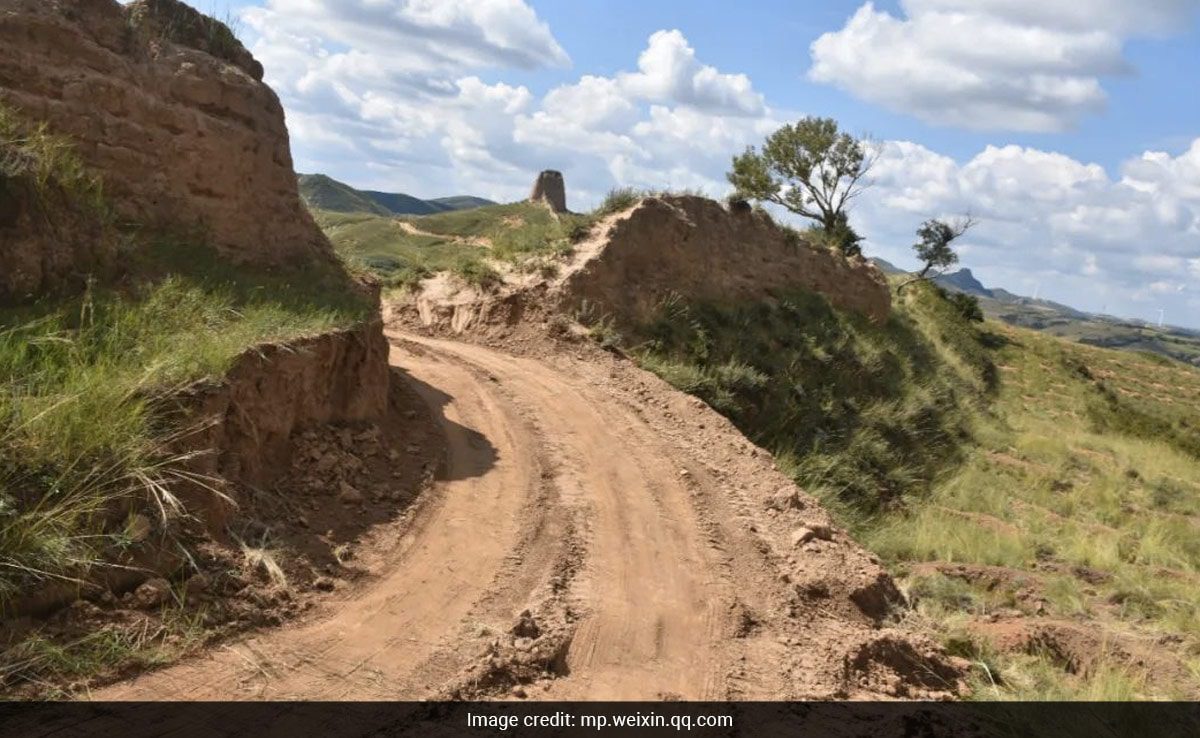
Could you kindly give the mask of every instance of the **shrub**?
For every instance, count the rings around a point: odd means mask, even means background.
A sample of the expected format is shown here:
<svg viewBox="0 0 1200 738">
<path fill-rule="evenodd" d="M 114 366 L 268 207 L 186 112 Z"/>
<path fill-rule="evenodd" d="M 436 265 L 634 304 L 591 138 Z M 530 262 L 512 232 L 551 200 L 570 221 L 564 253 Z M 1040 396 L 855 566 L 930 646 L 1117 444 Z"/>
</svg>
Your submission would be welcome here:
<svg viewBox="0 0 1200 738">
<path fill-rule="evenodd" d="M 978 298 L 971 294 L 960 292 L 944 293 L 947 300 L 962 317 L 973 322 L 983 322 L 984 316 Z"/>
<path fill-rule="evenodd" d="M 603 216 L 626 210 L 636 204 L 642 197 L 642 193 L 633 188 L 624 187 L 610 190 L 600 205 L 595 209 L 593 214 L 597 216 Z"/>
<path fill-rule="evenodd" d="M 500 284 L 503 280 L 500 274 L 491 266 L 474 255 L 464 255 L 457 260 L 450 271 L 468 284 L 486 290 Z"/>
</svg>

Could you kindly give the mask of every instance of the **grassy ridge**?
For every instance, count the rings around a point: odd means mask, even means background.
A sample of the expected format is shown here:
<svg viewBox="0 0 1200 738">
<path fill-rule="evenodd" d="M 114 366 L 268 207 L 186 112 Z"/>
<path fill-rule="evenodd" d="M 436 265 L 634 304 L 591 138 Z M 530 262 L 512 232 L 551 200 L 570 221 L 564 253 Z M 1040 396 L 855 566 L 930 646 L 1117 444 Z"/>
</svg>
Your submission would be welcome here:
<svg viewBox="0 0 1200 738">
<path fill-rule="evenodd" d="M 736 305 L 688 304 L 679 298 L 667 301 L 658 320 L 641 328 L 631 339 L 638 361 L 682 390 L 695 394 L 729 417 L 753 440 L 773 450 L 805 486 L 863 520 L 903 505 L 905 497 L 928 489 L 942 468 L 957 461 L 967 437 L 967 406 L 985 393 L 995 373 L 970 323 L 950 321 L 953 310 L 931 290 L 921 290 L 909 310 L 896 315 L 879 327 L 859 316 L 836 311 L 819 295 L 799 290 L 762 302 Z M 954 327 L 935 337 L 929 333 L 934 325 Z"/>
<path fill-rule="evenodd" d="M 882 556 L 906 585 L 924 626 L 940 633 L 949 649 L 976 662 L 976 697 L 1012 699 L 1122 699 L 1200 695 L 1200 474 L 1200 372 L 1158 357 L 1096 349 L 993 323 L 973 324 L 937 291 L 923 286 L 906 292 L 888 323 L 879 327 L 833 309 L 821 298 L 798 291 L 755 304 L 698 304 L 668 299 L 657 320 L 623 337 L 597 322 L 597 337 L 626 347 L 642 364 L 679 388 L 703 398 L 776 455 L 782 467 L 824 502 L 865 545 Z M 1147 654 L 1130 656 L 1114 646 L 1077 668 L 1051 647 L 1016 653 L 997 651 L 985 628 L 996 617 L 1034 622 L 1057 618 L 1110 643 L 1149 644 Z M 952 574 L 958 564 L 990 574 L 976 579 Z"/>
</svg>

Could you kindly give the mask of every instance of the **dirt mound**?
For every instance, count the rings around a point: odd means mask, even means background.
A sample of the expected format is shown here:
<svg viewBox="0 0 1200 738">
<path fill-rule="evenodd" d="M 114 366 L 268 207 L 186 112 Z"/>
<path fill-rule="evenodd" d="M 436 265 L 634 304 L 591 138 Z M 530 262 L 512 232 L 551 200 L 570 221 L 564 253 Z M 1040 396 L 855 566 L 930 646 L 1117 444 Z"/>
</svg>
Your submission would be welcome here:
<svg viewBox="0 0 1200 738">
<path fill-rule="evenodd" d="M 309 436 L 331 427 L 342 428 L 381 423 L 388 407 L 390 380 L 387 361 L 388 349 L 378 321 L 286 344 L 258 346 L 244 353 L 222 381 L 201 383 L 173 396 L 163 414 L 185 429 L 172 441 L 176 453 L 193 456 L 170 492 L 188 514 L 184 528 L 175 533 L 202 548 L 211 538 L 218 548 L 234 546 L 233 529 L 253 519 L 257 492 L 274 487 L 312 452 Z M 126 592 L 154 576 L 181 577 L 193 565 L 170 539 L 159 540 L 158 524 L 149 510 L 142 513 L 147 533 L 134 539 L 114 566 L 95 572 L 87 582 L 75 583 L 52 582 L 24 593 L 3 613 L 7 615 L 47 614 L 81 596 L 95 598 L 106 592 Z M 318 482 L 333 498 L 343 480 L 332 466 L 309 478 L 303 488 Z M 118 521 L 133 512 L 122 507 L 109 513 Z M 368 438 L 354 445 L 369 448 Z"/>
<path fill-rule="evenodd" d="M 54 133 L 68 136 L 86 165 L 103 176 L 105 197 L 123 220 L 143 225 L 168 224 L 200 227 L 226 256 L 241 262 L 278 265 L 331 256 L 331 248 L 299 200 L 282 107 L 273 91 L 261 81 L 262 69 L 225 26 L 203 16 L 179 0 L 139 0 L 125 7 L 114 0 L 47 2 L 40 0 L 1 0 L 0 11 L 0 101 L 34 122 L 45 122 Z M 49 279 L 63 270 L 57 267 L 42 270 Z"/>
<path fill-rule="evenodd" d="M 890 292 L 880 272 L 866 261 L 813 247 L 795 234 L 774 224 L 766 214 L 743 209 L 728 210 L 713 200 L 688 195 L 643 199 L 632 211 L 615 221 L 605 235 L 605 242 L 593 251 L 581 246 L 584 258 L 570 268 L 558 292 L 560 308 L 572 314 L 584 308 L 585 302 L 621 323 L 639 324 L 651 318 L 666 297 L 674 293 L 690 299 L 723 300 L 757 300 L 769 295 L 772 290 L 800 286 L 826 296 L 834 306 L 862 313 L 874 320 L 885 320 L 890 311 Z"/>
<path fill-rule="evenodd" d="M 1132 632 L 1120 632 L 1097 624 L 1060 619 L 1015 617 L 999 619 L 993 622 L 972 622 L 969 628 L 997 650 L 1047 656 L 1069 674 L 1091 675 L 1096 669 L 1113 663 L 1144 673 L 1151 683 L 1165 686 L 1191 683 L 1190 673 L 1186 664 L 1169 647 L 1177 644 L 1169 636 L 1136 634 Z"/>
<path fill-rule="evenodd" d="M 425 281 L 420 292 L 384 307 L 398 316 L 406 314 L 416 324 L 454 333 L 502 331 L 532 319 L 610 321 L 619 326 L 637 326 L 655 317 L 665 300 L 677 295 L 689 299 L 736 301 L 769 299 L 773 291 L 799 287 L 819 293 L 837 307 L 858 312 L 875 321 L 886 320 L 891 310 L 890 291 L 881 272 L 862 258 L 844 256 L 809 244 L 798 232 L 778 226 L 765 214 L 746 208 L 727 209 L 714 200 L 693 196 L 645 197 L 629 210 L 604 217 L 592 225 L 589 235 L 573 244 L 570 255 L 546 274 L 506 268 L 502 285 L 486 288 L 468 286 L 444 274 Z"/>
<path fill-rule="evenodd" d="M 295 434 L 323 426 L 377 422 L 385 411 L 389 387 L 388 348 L 378 321 L 355 328 L 283 344 L 260 346 L 246 352 L 221 382 L 200 384 L 176 398 L 186 416 L 184 426 L 195 430 L 179 439 L 180 451 L 205 451 L 195 462 L 195 472 L 228 483 L 234 489 L 263 488 L 276 482 L 288 469 L 294 455 L 307 449 L 296 447 Z M 205 510 L 203 517 L 214 530 L 227 520 L 234 508 L 202 489 L 195 489 L 187 500 L 191 509 Z M 238 503 L 236 492 L 229 501 Z"/>
<path fill-rule="evenodd" d="M 183 656 L 246 631 L 274 627 L 321 610 L 322 604 L 370 581 L 419 512 L 421 497 L 445 455 L 444 444 L 427 407 L 402 377 L 391 385 L 388 413 L 373 421 L 347 421 L 297 428 L 291 437 L 297 453 L 269 470 L 274 480 L 253 488 L 246 486 L 226 488 L 238 501 L 238 515 L 224 526 L 191 530 L 188 559 L 171 560 L 160 553 L 154 561 L 132 558 L 121 563 L 134 568 L 123 581 L 88 585 L 67 592 L 74 601 L 42 618 L 18 617 L 0 620 L 0 688 L 8 697 L 38 697 L 79 691 L 137 675 L 148 667 Z M 69 661 L 38 645 L 45 643 L 106 644 L 118 658 L 101 668 L 75 673 Z M 149 569 L 158 565 L 166 576 L 148 576 Z M 90 651 L 70 651 L 84 663 Z M 152 523 L 146 520 L 140 527 L 149 538 Z"/>
</svg>

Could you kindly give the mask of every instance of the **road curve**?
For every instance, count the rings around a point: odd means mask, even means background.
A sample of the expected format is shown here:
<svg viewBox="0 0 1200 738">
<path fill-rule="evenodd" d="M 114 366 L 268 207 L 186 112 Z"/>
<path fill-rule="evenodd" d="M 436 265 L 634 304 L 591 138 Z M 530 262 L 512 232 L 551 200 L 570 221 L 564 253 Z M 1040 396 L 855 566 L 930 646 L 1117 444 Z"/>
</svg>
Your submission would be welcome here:
<svg viewBox="0 0 1200 738">
<path fill-rule="evenodd" d="M 414 519 L 398 534 L 384 566 L 365 582 L 340 592 L 306 619 L 217 647 L 176 665 L 92 692 L 92 698 L 111 700 L 395 700 L 446 697 L 512 697 L 550 699 L 766 699 L 847 695 L 847 656 L 873 627 L 863 617 L 834 611 L 828 593 L 806 613 L 784 569 L 795 559 L 765 538 L 762 500 L 785 481 L 724 419 L 636 368 L 570 359 L 514 355 L 475 344 L 392 333 L 391 362 L 402 369 L 440 424 L 449 448 L 444 467 Z M 829 553 L 813 553 L 813 565 L 822 577 L 840 566 L 870 567 L 859 549 L 829 542 Z"/>
</svg>

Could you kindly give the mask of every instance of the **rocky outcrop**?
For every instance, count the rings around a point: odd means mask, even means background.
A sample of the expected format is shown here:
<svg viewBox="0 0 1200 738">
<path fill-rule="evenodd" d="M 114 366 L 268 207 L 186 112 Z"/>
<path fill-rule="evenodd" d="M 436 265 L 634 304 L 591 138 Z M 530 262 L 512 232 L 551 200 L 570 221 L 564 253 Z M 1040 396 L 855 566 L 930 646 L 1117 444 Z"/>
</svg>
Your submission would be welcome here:
<svg viewBox="0 0 1200 738">
<path fill-rule="evenodd" d="M 560 171 L 546 170 L 541 172 L 535 182 L 529 199 L 533 202 L 544 202 L 556 213 L 567 212 L 565 186 L 563 176 Z"/>
<path fill-rule="evenodd" d="M 266 268 L 329 267 L 339 288 L 361 288 L 336 263 L 332 247 L 301 204 L 281 104 L 262 80 L 263 70 L 227 28 L 176 0 L 136 0 L 125 7 L 114 0 L 0 0 L 0 303 L 40 297 L 95 277 L 126 276 L 132 282 L 155 275 L 94 273 L 117 255 L 113 242 L 124 230 L 201 235 L 226 261 Z M 221 538 L 246 492 L 268 488 L 291 470 L 295 434 L 326 425 L 374 424 L 386 417 L 389 405 L 388 346 L 378 318 L 349 329 L 246 349 L 220 381 L 202 383 L 155 403 L 163 429 L 181 429 L 162 442 L 172 455 L 169 500 L 179 499 L 187 512 L 184 532 Z M 177 546 L 162 546 L 157 528 L 133 549 L 119 552 L 119 565 L 81 573 L 87 584 L 122 592 L 151 574 L 176 572 L 184 555 Z M 54 581 L 28 589 L 1 615 L 47 612 L 77 597 L 81 586 Z M 115 530 L 131 518 L 150 520 L 154 510 L 140 510 L 140 498 L 118 496 L 103 510 Z M 36 146 L 10 131 L 34 131 L 45 125 Z"/>
<path fill-rule="evenodd" d="M 838 308 L 856 311 L 875 321 L 885 320 L 890 312 L 890 292 L 882 273 L 865 261 L 811 246 L 794 232 L 779 227 L 765 214 L 742 208 L 727 210 L 714 200 L 692 196 L 647 198 L 611 226 L 604 245 L 568 273 L 559 292 L 560 309 L 576 314 L 585 304 L 624 323 L 637 325 L 653 318 L 666 297 L 676 293 L 692 299 L 751 300 L 768 296 L 772 291 L 800 287 L 820 293 Z"/>
<path fill-rule="evenodd" d="M 226 27 L 176 0 L 138 0 L 124 7 L 115 0 L 0 0 L 0 103 L 72 139 L 83 162 L 103 177 L 105 196 L 122 220 L 141 225 L 166 223 L 200 227 L 219 250 L 231 260 L 274 266 L 331 256 L 332 251 L 299 199 L 282 107 L 275 93 L 262 82 L 262 68 Z"/>
</svg>

